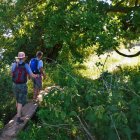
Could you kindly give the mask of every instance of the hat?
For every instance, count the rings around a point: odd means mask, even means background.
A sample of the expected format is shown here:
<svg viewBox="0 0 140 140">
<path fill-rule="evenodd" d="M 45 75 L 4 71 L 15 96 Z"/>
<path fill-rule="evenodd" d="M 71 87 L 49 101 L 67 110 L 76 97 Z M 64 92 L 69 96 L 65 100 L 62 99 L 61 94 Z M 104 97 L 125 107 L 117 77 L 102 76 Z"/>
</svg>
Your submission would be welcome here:
<svg viewBox="0 0 140 140">
<path fill-rule="evenodd" d="M 18 55 L 19 56 L 14 58 L 18 58 L 21 59 L 26 57 L 24 52 L 19 52 Z"/>
</svg>

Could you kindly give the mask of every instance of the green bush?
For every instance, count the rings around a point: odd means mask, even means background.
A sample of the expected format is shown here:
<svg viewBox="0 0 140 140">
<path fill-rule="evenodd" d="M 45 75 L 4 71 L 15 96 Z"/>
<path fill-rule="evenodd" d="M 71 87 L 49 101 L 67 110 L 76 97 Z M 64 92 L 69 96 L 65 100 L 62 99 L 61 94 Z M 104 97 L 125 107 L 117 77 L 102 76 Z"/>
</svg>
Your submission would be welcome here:
<svg viewBox="0 0 140 140">
<path fill-rule="evenodd" d="M 1 113 L 0 121 L 2 125 L 1 124 L 1 128 L 3 127 L 5 123 L 6 123 L 16 114 L 15 110 L 16 106 L 15 108 L 15 102 L 14 97 L 12 93 L 12 84 L 11 77 L 9 73 L 9 68 L 7 67 L 8 68 L 4 67 L 6 68 L 1 69 L 0 74 L 0 99 L 1 99 L 0 104 L 0 115 Z"/>
<path fill-rule="evenodd" d="M 114 140 L 121 139 L 130 140 L 139 139 L 140 135 L 140 97 L 140 89 L 139 82 L 140 76 L 138 67 L 133 68 L 127 67 L 120 70 L 118 70 L 113 73 L 109 73 L 107 72 L 102 74 L 99 79 L 92 81 L 94 80 L 87 79 L 83 77 L 78 76 L 74 76 L 76 82 L 72 79 L 71 79 L 74 74 L 72 70 L 70 70 L 72 76 L 68 76 L 62 72 L 60 72 L 60 68 L 51 70 L 51 75 L 55 82 L 55 77 L 59 77 L 60 76 L 59 82 L 57 81 L 58 79 L 56 78 L 56 82 L 62 86 L 60 89 L 56 89 L 52 90 L 49 94 L 45 96 L 44 100 L 40 107 L 39 111 L 37 113 L 38 121 L 30 125 L 28 129 L 29 133 L 24 132 L 19 136 L 20 140 L 24 140 L 30 138 L 34 140 L 40 139 L 41 140 L 53 139 L 62 140 L 75 140 L 79 139 L 83 140 L 88 139 L 91 135 L 96 137 L 96 139 L 103 140 Z M 68 67 L 64 68 L 68 70 Z M 20 137 L 24 135 L 24 138 Z"/>
</svg>

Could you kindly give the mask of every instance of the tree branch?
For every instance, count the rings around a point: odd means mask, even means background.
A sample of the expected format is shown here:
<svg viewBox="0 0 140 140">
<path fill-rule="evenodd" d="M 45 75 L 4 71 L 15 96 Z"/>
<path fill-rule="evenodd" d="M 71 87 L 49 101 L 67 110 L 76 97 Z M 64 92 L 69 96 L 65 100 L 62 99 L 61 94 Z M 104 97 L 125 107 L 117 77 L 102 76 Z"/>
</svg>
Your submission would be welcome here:
<svg viewBox="0 0 140 140">
<path fill-rule="evenodd" d="M 77 116 L 78 119 L 83 129 L 89 137 L 90 139 L 91 140 L 95 140 L 88 130 L 84 125 L 79 116 Z"/>
<path fill-rule="evenodd" d="M 136 10 L 140 9 L 140 6 L 131 7 L 117 6 L 111 6 L 107 11 L 107 13 L 112 12 L 126 13 L 128 13 L 132 11 L 138 11 Z"/>
<path fill-rule="evenodd" d="M 138 0 L 135 1 L 135 6 L 139 5 L 138 4 Z"/>
<path fill-rule="evenodd" d="M 122 0 L 120 1 L 116 4 L 116 6 L 120 6 L 125 0 Z"/>
<path fill-rule="evenodd" d="M 137 52 L 137 53 L 130 55 L 129 55 L 122 53 L 115 48 L 114 49 L 118 54 L 123 56 L 126 57 L 135 57 L 139 55 L 140 55 L 140 51 Z"/>
</svg>

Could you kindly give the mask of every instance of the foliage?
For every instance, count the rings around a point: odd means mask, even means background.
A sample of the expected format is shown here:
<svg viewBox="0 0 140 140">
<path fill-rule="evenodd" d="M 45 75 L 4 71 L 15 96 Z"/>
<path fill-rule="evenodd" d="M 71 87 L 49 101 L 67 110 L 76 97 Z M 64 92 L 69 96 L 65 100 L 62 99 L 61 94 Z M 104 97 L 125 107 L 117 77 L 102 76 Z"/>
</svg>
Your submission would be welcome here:
<svg viewBox="0 0 140 140">
<path fill-rule="evenodd" d="M 0 7 L 0 45 L 1 43 L 0 50 L 3 51 L 4 61 L 1 65 L 2 70 L 0 73 L 1 82 L 0 83 L 0 96 L 1 100 L 0 114 L 2 114 L 2 118 L 0 121 L 0 127 L 2 127 L 6 119 L 5 110 L 7 114 L 13 112 L 13 103 L 14 105 L 13 97 L 9 96 L 11 92 L 11 84 L 10 77 L 7 73 L 7 64 L 11 64 L 18 51 L 24 51 L 28 57 L 28 60 L 35 55 L 37 50 L 42 50 L 45 55 L 45 60 L 49 59 L 55 62 L 59 61 L 60 64 L 48 68 L 48 75 L 51 82 L 61 86 L 61 88 L 52 91 L 46 96 L 38 113 L 38 117 L 39 121 L 35 124 L 31 124 L 28 130 L 30 133 L 22 133 L 20 139 L 70 139 L 87 139 L 93 135 L 95 135 L 97 139 L 138 139 L 140 130 L 139 93 L 139 77 L 138 69 L 127 68 L 118 70 L 116 73 L 103 73 L 99 79 L 93 81 L 77 74 L 72 64 L 76 62 L 80 63 L 92 53 L 96 53 L 99 55 L 118 47 L 121 43 L 128 47 L 127 44 L 139 40 L 140 30 L 139 22 L 140 18 L 140 0 L 111 0 L 110 4 L 102 0 L 52 0 L 1 0 Z M 32 86 L 29 82 L 30 89 L 31 91 Z M 63 63 L 65 65 L 59 65 Z"/>
<path fill-rule="evenodd" d="M 32 139 L 37 140 L 39 137 L 41 140 L 54 139 L 62 139 L 66 140 L 75 139 L 88 139 L 90 135 L 87 134 L 87 131 L 98 139 L 104 140 L 106 139 L 110 140 L 114 139 L 124 139 L 128 140 L 139 139 L 140 134 L 139 131 L 140 126 L 139 124 L 140 120 L 139 99 L 140 101 L 139 86 L 139 80 L 140 76 L 139 71 L 139 67 L 131 68 L 133 67 L 128 67 L 116 70 L 114 73 L 109 73 L 107 72 L 102 74 L 99 79 L 93 81 L 89 79 L 84 78 L 79 75 L 79 76 L 74 75 L 74 71 L 70 73 L 70 76 L 64 75 L 63 70 L 59 68 L 58 69 L 54 68 L 53 69 L 54 74 L 51 75 L 54 80 L 56 76 L 62 77 L 62 79 L 60 79 L 58 84 L 62 86 L 62 88 L 57 88 L 53 90 L 47 95 L 45 97 L 43 102 L 40 107 L 39 111 L 37 112 L 38 120 L 37 122 L 30 125 L 26 130 L 30 133 L 22 132 L 19 136 L 19 140 L 24 140 L 30 137 Z M 77 81 L 77 83 L 71 79 L 71 76 L 75 78 Z M 84 126 L 87 130 L 85 132 Z M 56 78 L 56 82 L 59 80 Z M 64 68 L 68 70 L 67 67 Z M 64 85 L 63 79 L 65 83 Z"/>
<path fill-rule="evenodd" d="M 9 120 L 14 116 L 16 112 L 15 109 L 16 108 L 15 105 L 15 101 L 12 94 L 12 84 L 11 77 L 9 73 L 8 67 L 7 67 L 1 63 L 0 70 L 0 96 L 1 101 L 0 102 L 0 112 L 1 116 L 0 121 L 0 128 L 2 128 L 7 122 Z"/>
<path fill-rule="evenodd" d="M 125 0 L 120 1 L 112 0 L 110 4 L 104 1 L 94 0 L 78 1 L 80 0 L 60 0 L 56 1 L 34 0 L 23 1 L 19 0 L 15 1 L 9 0 L 2 0 L 0 7 L 1 8 L 0 15 L 0 20 L 2 21 L 0 24 L 1 28 L 0 32 L 1 40 L 1 47 L 6 49 L 5 54 L 6 57 L 12 58 L 16 55 L 18 51 L 24 50 L 29 57 L 34 56 L 35 52 L 40 49 L 44 52 L 46 56 L 50 56 L 51 58 L 56 57 L 64 51 L 71 58 L 75 60 L 82 61 L 89 54 L 86 48 L 90 48 L 99 54 L 102 54 L 108 50 L 112 50 L 113 48 L 118 46 L 122 43 L 128 43 L 133 41 L 139 39 L 140 28 L 139 23 L 139 6 L 140 2 L 137 0 L 136 1 L 132 0 L 129 1 Z"/>
</svg>

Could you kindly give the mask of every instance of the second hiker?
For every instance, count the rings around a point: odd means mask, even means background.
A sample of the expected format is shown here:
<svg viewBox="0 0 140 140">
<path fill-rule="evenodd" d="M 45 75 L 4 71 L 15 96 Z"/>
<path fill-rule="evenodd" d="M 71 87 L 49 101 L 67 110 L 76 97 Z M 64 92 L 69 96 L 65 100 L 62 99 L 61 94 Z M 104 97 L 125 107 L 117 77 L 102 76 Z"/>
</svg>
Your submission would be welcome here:
<svg viewBox="0 0 140 140">
<path fill-rule="evenodd" d="M 33 85 L 34 91 L 33 100 L 36 101 L 37 101 L 37 98 L 41 89 L 42 89 L 42 76 L 45 78 L 46 77 L 44 72 L 43 69 L 43 61 L 41 60 L 43 55 L 43 52 L 39 51 L 36 53 L 36 57 L 31 59 L 29 64 L 31 69 L 33 73 L 38 75 L 37 78 L 33 78 Z"/>
</svg>

